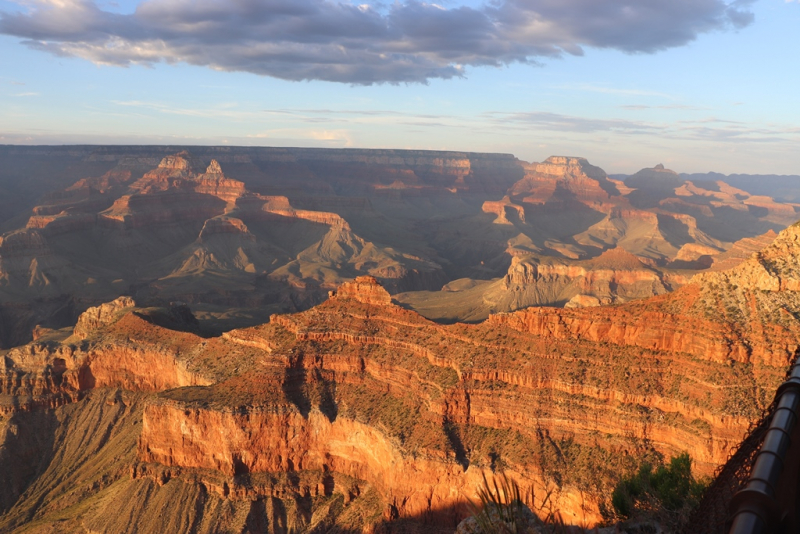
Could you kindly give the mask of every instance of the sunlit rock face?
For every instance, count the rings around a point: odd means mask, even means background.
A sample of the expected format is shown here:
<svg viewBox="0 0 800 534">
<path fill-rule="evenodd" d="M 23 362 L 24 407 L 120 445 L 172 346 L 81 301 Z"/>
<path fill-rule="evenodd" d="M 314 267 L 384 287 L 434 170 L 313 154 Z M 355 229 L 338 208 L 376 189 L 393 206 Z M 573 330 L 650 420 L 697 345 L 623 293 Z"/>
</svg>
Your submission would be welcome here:
<svg viewBox="0 0 800 534">
<path fill-rule="evenodd" d="M 139 499 L 143 508 L 156 510 L 159 498 L 202 485 L 209 496 L 200 506 L 247 507 L 268 498 L 275 506 L 308 496 L 303 514 L 286 507 L 285 520 L 305 529 L 322 524 L 376 528 L 385 521 L 407 521 L 425 528 L 453 528 L 468 512 L 464 504 L 486 474 L 501 469 L 542 498 L 546 495 L 570 522 L 591 525 L 600 521 L 614 483 L 622 473 L 656 452 L 666 457 L 690 450 L 698 473 L 711 474 L 766 406 L 800 344 L 800 328 L 791 310 L 799 310 L 800 231 L 794 226 L 778 234 L 773 243 L 733 269 L 699 275 L 675 292 L 621 305 L 594 307 L 587 297 L 574 300 L 585 308 L 534 308 L 492 316 L 480 324 L 439 325 L 395 304 L 376 278 L 365 276 L 340 285 L 325 302 L 302 313 L 273 315 L 269 323 L 206 339 L 191 332 L 192 321 L 167 309 L 139 308 L 126 298 L 84 313 L 72 336 L 60 342 L 34 343 L 4 354 L 3 400 L 8 421 L 21 424 L 43 407 L 84 410 L 109 387 L 140 393 L 137 430 L 127 435 L 127 467 L 107 475 L 128 492 L 145 485 L 157 493 Z M 213 516 L 216 528 L 240 525 L 232 515 Z M 192 499 L 175 504 L 175 514 L 196 513 Z M 78 420 L 65 418 L 58 423 L 67 435 Z M 75 466 L 55 463 L 65 476 L 76 476 Z M 79 513 L 71 519 L 84 526 L 97 519 Z M 62 499 L 53 486 L 43 499 Z M 3 521 L 20 521 L 12 508 Z M 105 509 L 106 521 L 114 522 L 115 511 Z M 105 485 L 86 494 L 104 496 Z M 359 509 L 358 520 L 344 512 Z M 329 508 L 336 501 L 348 507 Z"/>
<path fill-rule="evenodd" d="M 0 238 L 0 339 L 6 348 L 0 354 L 0 469 L 11 482 L 0 486 L 0 531 L 15 531 L 34 520 L 45 529 L 73 532 L 286 531 L 378 531 L 390 524 L 452 532 L 484 475 L 503 471 L 574 524 L 594 525 L 603 519 L 614 482 L 644 461 L 690 451 L 698 473 L 711 474 L 766 405 L 798 347 L 798 229 L 790 226 L 796 208 L 719 182 L 685 180 L 661 166 L 618 180 L 581 158 L 555 156 L 531 165 L 508 155 L 398 151 L 335 151 L 292 149 L 170 149 L 122 147 L 69 156 L 71 175 L 12 222 Z"/>
</svg>

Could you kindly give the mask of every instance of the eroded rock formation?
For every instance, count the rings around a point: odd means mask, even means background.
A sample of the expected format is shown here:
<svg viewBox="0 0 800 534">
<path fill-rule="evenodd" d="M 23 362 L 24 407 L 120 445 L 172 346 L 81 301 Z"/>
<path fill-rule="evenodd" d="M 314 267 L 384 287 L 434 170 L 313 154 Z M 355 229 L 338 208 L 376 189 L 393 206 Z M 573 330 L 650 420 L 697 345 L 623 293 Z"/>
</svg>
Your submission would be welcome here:
<svg viewBox="0 0 800 534">
<path fill-rule="evenodd" d="M 613 482 L 647 455 L 691 452 L 698 472 L 711 474 L 762 411 L 800 345 L 800 326 L 794 314 L 800 307 L 800 226 L 783 231 L 772 244 L 732 270 L 700 275 L 676 292 L 622 305 L 580 309 L 538 308 L 492 316 L 481 324 L 438 325 L 396 305 L 374 277 L 362 277 L 341 286 L 327 301 L 303 313 L 274 315 L 269 323 L 210 338 L 157 326 L 161 312 L 130 307 L 124 299 L 88 313 L 73 336 L 60 343 L 35 343 L 4 354 L 3 398 L 8 424 L 19 424 L 35 407 L 69 405 L 81 397 L 96 398 L 106 386 L 148 393 L 140 402 L 141 423 L 130 436 L 136 451 L 125 474 L 108 475 L 124 489 L 149 485 L 152 495 L 140 499 L 147 510 L 179 488 L 203 488 L 206 498 L 182 501 L 180 511 L 221 505 L 257 511 L 263 502 L 298 503 L 282 517 L 303 532 L 322 524 L 376 528 L 384 521 L 406 521 L 427 528 L 452 528 L 465 513 L 464 502 L 485 474 L 500 468 L 578 524 L 601 522 Z M 97 515 L 77 512 L 69 517 L 78 525 L 96 524 Z M 8 524 L 28 502 L 11 500 Z M 235 524 L 233 517 L 211 515 L 218 524 Z M 102 502 L 108 490 L 103 486 L 89 492 Z M 105 508 L 102 520 L 113 525 L 116 512 Z M 53 516 L 45 509 L 36 517 L 49 522 Z M 136 524 L 144 529 L 148 520 L 137 514 Z M 47 500 L 59 494 L 51 487 Z"/>
<path fill-rule="evenodd" d="M 509 155 L 426 151 L 281 149 L 198 147 L 187 150 L 166 147 L 18 148 L 0 151 L 15 167 L 26 168 L 25 188 L 38 184 L 38 205 L 30 204 L 4 226 L 0 246 L 0 315 L 20 317 L 3 329 L 0 346 L 9 347 L 31 339 L 35 325 L 57 329 L 73 323 L 82 310 L 128 293 L 144 305 L 162 305 L 178 300 L 215 308 L 213 313 L 267 316 L 271 312 L 301 310 L 318 303 L 343 282 L 364 275 L 375 276 L 391 294 L 415 292 L 397 299 L 431 317 L 449 320 L 480 320 L 490 313 L 537 305 L 581 305 L 615 302 L 655 295 L 685 283 L 693 274 L 716 263 L 726 268 L 744 257 L 728 251 L 737 241 L 782 228 L 794 220 L 797 206 L 715 180 L 684 178 L 664 168 L 645 169 L 625 181 L 611 177 L 582 158 L 554 156 L 541 163 L 525 163 Z M 513 297 L 500 296 L 501 279 L 520 279 L 535 270 L 592 269 L 591 261 L 616 248 L 632 254 L 646 266 L 636 269 L 635 281 L 622 271 L 575 278 L 554 274 L 537 278 L 534 283 L 514 284 Z M 456 295 L 431 295 L 445 286 L 463 286 L 474 281 L 474 290 Z M 4 166 L 0 171 L 0 184 L 10 176 Z"/>
</svg>

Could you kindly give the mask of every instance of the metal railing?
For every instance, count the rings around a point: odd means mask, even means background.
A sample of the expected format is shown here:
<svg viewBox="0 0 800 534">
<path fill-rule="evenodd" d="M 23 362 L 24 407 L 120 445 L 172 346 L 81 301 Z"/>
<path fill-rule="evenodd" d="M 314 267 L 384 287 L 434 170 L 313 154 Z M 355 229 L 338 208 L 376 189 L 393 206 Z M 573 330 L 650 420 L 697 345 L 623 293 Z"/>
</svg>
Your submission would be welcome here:
<svg viewBox="0 0 800 534">
<path fill-rule="evenodd" d="M 797 442 L 792 450 L 792 433 L 800 429 L 796 429 L 800 411 L 800 360 L 796 358 L 784 381 L 779 387 L 773 401 L 760 420 L 756 422 L 725 464 L 719 468 L 714 479 L 683 530 L 683 534 L 766 534 L 782 531 L 781 520 L 789 513 L 794 514 L 795 510 L 783 510 L 797 497 L 798 479 L 798 469 L 795 460 L 791 473 L 786 472 L 787 463 L 790 456 L 800 456 Z M 779 492 L 780 487 L 793 493 L 791 500 Z"/>
<path fill-rule="evenodd" d="M 761 448 L 757 455 L 746 487 L 738 492 L 733 498 L 730 506 L 732 519 L 732 524 L 728 534 L 760 534 L 766 532 L 775 532 L 780 528 L 779 522 L 784 514 L 776 498 L 778 485 L 782 476 L 792 476 L 784 470 L 786 458 L 792 444 L 792 434 L 798 421 L 798 406 L 800 406 L 800 364 L 795 363 L 788 379 L 779 387 L 776 397 L 777 402 Z"/>
</svg>

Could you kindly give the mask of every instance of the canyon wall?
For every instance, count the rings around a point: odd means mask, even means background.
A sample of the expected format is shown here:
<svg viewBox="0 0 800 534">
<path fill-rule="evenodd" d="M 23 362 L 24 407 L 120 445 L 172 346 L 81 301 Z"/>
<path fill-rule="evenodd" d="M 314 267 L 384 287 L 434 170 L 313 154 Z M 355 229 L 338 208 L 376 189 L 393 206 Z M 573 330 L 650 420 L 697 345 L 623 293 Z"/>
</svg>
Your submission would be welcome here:
<svg viewBox="0 0 800 534">
<path fill-rule="evenodd" d="M 539 514 L 555 507 L 571 523 L 593 525 L 607 518 L 610 492 L 620 474 L 636 469 L 639 461 L 690 451 L 698 474 L 711 474 L 766 406 L 798 348 L 800 328 L 796 319 L 800 230 L 791 226 L 768 247 L 732 270 L 703 274 L 673 293 L 622 305 L 577 309 L 537 308 L 492 316 L 481 324 L 439 325 L 395 304 L 376 279 L 366 276 L 340 286 L 325 302 L 303 313 L 274 315 L 269 323 L 210 338 L 157 325 L 166 312 L 140 309 L 124 298 L 85 313 L 71 337 L 59 343 L 36 343 L 4 355 L 4 412 L 10 422 L 40 407 L 66 407 L 102 388 L 118 387 L 150 394 L 143 400 L 140 426 L 136 433 L 136 457 L 126 482 L 199 485 L 221 502 L 237 503 L 309 498 L 309 515 L 295 524 L 310 528 L 322 504 L 336 498 L 361 511 L 360 528 L 379 529 L 386 522 L 406 521 L 427 529 L 450 528 L 467 513 L 464 499 L 473 495 L 484 475 L 501 470 L 535 492 Z M 335 525 L 348 521 L 343 509 L 326 517 Z"/>
<path fill-rule="evenodd" d="M 506 473 L 536 494 L 535 512 L 561 511 L 569 523 L 593 525 L 609 519 L 609 497 L 616 481 L 643 463 L 689 451 L 697 474 L 711 474 L 766 406 L 799 346 L 800 232 L 796 226 L 757 238 L 753 233 L 781 227 L 795 208 L 719 185 L 689 183 L 658 167 L 622 183 L 580 158 L 553 157 L 540 164 L 524 164 L 511 156 L 430 152 L 200 149 L 192 155 L 162 148 L 108 148 L 69 153 L 98 171 L 64 186 L 0 239 L 0 334 L 8 345 L 29 335 L 37 340 L 0 353 L 0 470 L 14 474 L 0 493 L 0 530 L 23 528 L 31 522 L 68 532 L 257 531 L 379 531 L 401 525 L 424 532 L 453 529 L 485 474 Z M 442 288 L 445 298 L 464 298 L 464 308 L 489 318 L 473 324 L 437 324 L 402 306 L 391 294 L 401 290 Z M 207 315 L 234 316 L 245 306 L 271 316 L 269 322 L 249 320 L 248 326 L 211 332 L 175 300 L 191 302 Z M 551 303 L 562 308 L 517 308 Z M 91 445 L 80 453 L 80 435 Z"/>
</svg>

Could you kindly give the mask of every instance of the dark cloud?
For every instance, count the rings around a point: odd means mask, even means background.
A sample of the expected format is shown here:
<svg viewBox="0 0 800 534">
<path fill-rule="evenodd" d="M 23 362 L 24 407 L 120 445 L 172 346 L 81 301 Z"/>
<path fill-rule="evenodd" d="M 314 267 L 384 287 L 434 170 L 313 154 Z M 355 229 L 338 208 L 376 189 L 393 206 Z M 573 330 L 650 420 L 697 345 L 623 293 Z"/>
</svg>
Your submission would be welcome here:
<svg viewBox="0 0 800 534">
<path fill-rule="evenodd" d="M 118 65 L 183 62 L 228 71 L 243 71 L 290 80 L 321 80 L 359 84 L 416 82 L 463 76 L 465 66 L 501 66 L 516 62 L 535 63 L 539 58 L 582 53 L 584 47 L 612 48 L 631 53 L 649 53 L 686 44 L 706 32 L 739 28 L 751 23 L 754 15 L 747 9 L 752 0 L 525 0 L 496 0 L 479 9 L 464 6 L 449 8 L 413 0 L 375 7 L 332 0 L 145 0 L 131 15 L 105 11 L 92 0 L 27 0 L 28 12 L 0 13 L 0 33 L 20 37 L 27 46 L 59 55 L 85 58 L 96 63 Z"/>
</svg>

